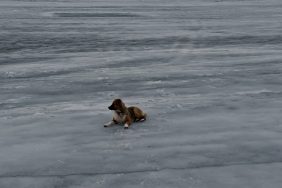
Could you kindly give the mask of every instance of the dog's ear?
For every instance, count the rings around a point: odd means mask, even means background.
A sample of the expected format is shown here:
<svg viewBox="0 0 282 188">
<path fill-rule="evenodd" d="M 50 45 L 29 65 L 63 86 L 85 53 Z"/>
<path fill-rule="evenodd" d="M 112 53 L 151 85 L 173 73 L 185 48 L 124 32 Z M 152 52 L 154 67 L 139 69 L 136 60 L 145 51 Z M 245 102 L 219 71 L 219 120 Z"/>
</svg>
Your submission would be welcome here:
<svg viewBox="0 0 282 188">
<path fill-rule="evenodd" d="M 122 102 L 122 100 L 118 98 L 114 100 L 117 104 L 121 104 Z"/>
<path fill-rule="evenodd" d="M 126 109 L 125 105 L 121 99 L 115 99 L 116 104 L 120 107 L 121 107 L 121 110 L 124 111 L 125 107 Z"/>
<path fill-rule="evenodd" d="M 125 102 L 121 101 L 121 105 L 123 109 L 126 108 L 124 103 Z"/>
</svg>

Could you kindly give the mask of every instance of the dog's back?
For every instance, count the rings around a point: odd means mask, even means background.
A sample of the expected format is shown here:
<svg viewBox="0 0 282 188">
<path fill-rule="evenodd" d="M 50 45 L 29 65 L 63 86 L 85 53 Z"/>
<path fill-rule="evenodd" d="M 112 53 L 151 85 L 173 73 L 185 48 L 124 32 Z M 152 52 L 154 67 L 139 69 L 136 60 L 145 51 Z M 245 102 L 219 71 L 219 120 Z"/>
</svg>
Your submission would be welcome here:
<svg viewBox="0 0 282 188">
<path fill-rule="evenodd" d="M 129 107 L 128 106 L 128 110 L 133 121 L 142 121 L 146 120 L 147 114 L 142 111 L 142 110 L 137 107 L 133 106 Z"/>
</svg>

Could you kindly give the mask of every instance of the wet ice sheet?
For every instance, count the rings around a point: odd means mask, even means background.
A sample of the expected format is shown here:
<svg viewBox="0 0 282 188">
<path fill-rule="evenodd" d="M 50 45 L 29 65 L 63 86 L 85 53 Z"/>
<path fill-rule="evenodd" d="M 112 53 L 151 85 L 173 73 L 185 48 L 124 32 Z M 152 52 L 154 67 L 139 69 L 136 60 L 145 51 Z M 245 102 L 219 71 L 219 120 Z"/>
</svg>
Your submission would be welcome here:
<svg viewBox="0 0 282 188">
<path fill-rule="evenodd" d="M 177 1 L 172 3 L 168 1 L 84 1 L 78 2 L 52 1 L 0 1 L 1 28 L 0 33 L 0 149 L 0 187 L 90 187 L 108 187 L 112 185 L 116 187 L 235 187 L 241 186 L 258 187 L 279 187 L 282 155 L 281 146 L 282 69 L 281 62 L 281 19 L 282 5 L 280 1 Z M 125 131 L 119 126 L 108 129 L 103 128 L 103 123 L 110 121 L 111 115 L 107 107 L 115 97 L 121 97 L 129 105 L 138 105 L 149 114 L 149 120 L 143 123 L 134 124 L 131 129 Z"/>
</svg>

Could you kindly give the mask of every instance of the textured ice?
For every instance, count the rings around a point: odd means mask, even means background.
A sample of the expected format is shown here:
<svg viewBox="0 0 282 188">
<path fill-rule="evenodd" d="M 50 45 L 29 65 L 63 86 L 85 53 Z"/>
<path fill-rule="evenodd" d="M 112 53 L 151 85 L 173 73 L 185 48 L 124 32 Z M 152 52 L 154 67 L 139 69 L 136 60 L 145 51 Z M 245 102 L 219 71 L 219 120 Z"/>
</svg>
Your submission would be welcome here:
<svg viewBox="0 0 282 188">
<path fill-rule="evenodd" d="M 282 186 L 282 136 L 282 52 L 282 2 L 278 0 L 246 0 L 242 1 L 220 0 L 178 0 L 174 1 L 162 0 L 109 0 L 105 1 L 87 0 L 76 1 L 50 0 L 2 0 L 0 4 L 0 176 L 0 188 L 22 187 L 29 188 L 58 187 L 62 188 L 155 187 L 167 188 L 178 187 L 208 188 L 231 187 L 277 188 Z M 103 124 L 109 121 L 112 115 L 106 107 L 117 97 L 122 98 L 127 105 L 138 105 L 148 113 L 148 120 L 142 123 L 135 123 L 128 131 L 119 126 L 104 129 Z"/>
</svg>

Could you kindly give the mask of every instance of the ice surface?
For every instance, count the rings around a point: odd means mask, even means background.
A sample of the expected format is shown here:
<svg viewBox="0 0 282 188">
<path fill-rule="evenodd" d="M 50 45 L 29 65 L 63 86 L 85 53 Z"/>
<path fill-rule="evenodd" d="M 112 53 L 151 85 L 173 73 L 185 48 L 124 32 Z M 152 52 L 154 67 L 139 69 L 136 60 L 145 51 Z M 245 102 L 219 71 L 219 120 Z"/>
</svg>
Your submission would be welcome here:
<svg viewBox="0 0 282 188">
<path fill-rule="evenodd" d="M 109 0 L 105 1 L 87 0 L 78 1 L 32 0 L 2 0 L 0 4 L 0 176 L 0 188 L 22 187 L 31 188 L 55 187 L 66 188 L 83 187 L 87 188 L 114 187 L 126 188 L 139 187 L 180 187 L 207 188 L 232 187 L 277 188 L 282 186 L 282 164 L 282 75 L 282 2 L 278 0 L 248 0 L 242 1 L 220 0 L 180 0 L 174 1 L 162 0 Z M 119 126 L 104 129 L 103 124 L 111 120 L 111 112 L 106 109 L 113 99 L 118 97 L 122 98 L 127 105 L 138 105 L 148 113 L 148 120 L 142 123 L 135 123 L 128 131 Z"/>
</svg>

